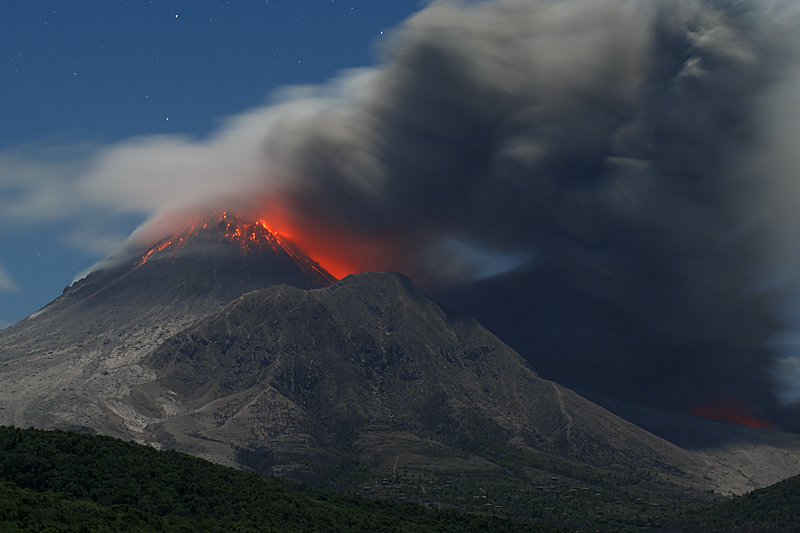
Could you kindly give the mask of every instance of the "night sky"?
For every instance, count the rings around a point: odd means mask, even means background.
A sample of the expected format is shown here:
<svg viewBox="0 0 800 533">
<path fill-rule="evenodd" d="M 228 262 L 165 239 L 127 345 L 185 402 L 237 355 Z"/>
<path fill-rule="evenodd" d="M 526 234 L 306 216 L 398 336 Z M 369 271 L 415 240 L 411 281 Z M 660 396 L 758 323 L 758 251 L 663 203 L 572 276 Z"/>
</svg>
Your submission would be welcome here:
<svg viewBox="0 0 800 533">
<path fill-rule="evenodd" d="M 111 252 L 145 219 L 146 213 L 91 210 L 82 221 L 71 212 L 54 212 L 47 201 L 39 212 L 17 212 L 26 179 L 64 180 L 60 187 L 69 187 L 70 168 L 64 173 L 64 160 L 73 161 L 78 172 L 86 157 L 113 143 L 141 136 L 165 134 L 201 139 L 216 129 L 224 118 L 262 105 L 274 90 L 284 86 L 321 83 L 348 68 L 368 66 L 378 62 L 382 35 L 421 8 L 421 0 L 361 1 L 236 0 L 232 1 L 137 1 L 125 2 L 54 1 L 0 2 L 0 169 L 0 328 L 18 321 L 57 297 L 74 276 Z M 47 164 L 57 159 L 59 173 Z"/>
</svg>

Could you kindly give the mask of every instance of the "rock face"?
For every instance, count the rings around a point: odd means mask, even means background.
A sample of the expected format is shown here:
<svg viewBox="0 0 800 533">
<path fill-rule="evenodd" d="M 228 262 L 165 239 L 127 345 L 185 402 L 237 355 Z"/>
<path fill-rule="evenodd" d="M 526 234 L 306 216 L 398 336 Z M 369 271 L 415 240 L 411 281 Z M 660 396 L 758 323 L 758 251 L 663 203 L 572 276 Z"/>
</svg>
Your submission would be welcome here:
<svg viewBox="0 0 800 533">
<path fill-rule="evenodd" d="M 152 417 L 143 437 L 149 442 L 301 479 L 325 481 L 323 472 L 346 468 L 346 459 L 394 471 L 400 457 L 407 470 L 450 472 L 499 469 L 495 456 L 505 453 L 539 462 L 551 457 L 606 472 L 647 473 L 684 489 L 740 491 L 760 485 L 736 470 L 742 465 L 717 461 L 711 455 L 688 451 L 648 433 L 565 388 L 540 378 L 516 353 L 472 319 L 462 316 L 449 316 L 400 274 L 365 273 L 348 277 L 325 289 L 306 291 L 282 285 L 248 294 L 168 340 L 142 362 L 159 377 L 153 382 L 134 387 L 128 400 L 131 407 Z M 800 464 L 783 461 L 770 476 L 777 480 L 786 473 L 800 472 Z M 800 452 L 800 439 L 790 436 L 783 444 Z"/>
<path fill-rule="evenodd" d="M 654 466 L 663 454 L 691 462 L 688 454 L 616 417 L 566 389 L 538 377 L 517 354 L 473 320 L 465 317 L 451 318 L 401 275 L 366 273 L 348 277 L 326 289 L 307 291 L 285 286 L 250 293 L 167 341 L 142 362 L 158 376 L 157 381 L 135 389 L 135 399 L 162 420 L 148 428 L 151 440 L 193 447 L 187 436 L 228 444 L 233 448 L 259 448 L 283 458 L 295 455 L 298 442 L 314 457 L 365 446 L 365 441 L 411 435 L 461 453 L 492 443 L 516 442 L 526 448 L 599 466 L 632 464 Z"/>
</svg>

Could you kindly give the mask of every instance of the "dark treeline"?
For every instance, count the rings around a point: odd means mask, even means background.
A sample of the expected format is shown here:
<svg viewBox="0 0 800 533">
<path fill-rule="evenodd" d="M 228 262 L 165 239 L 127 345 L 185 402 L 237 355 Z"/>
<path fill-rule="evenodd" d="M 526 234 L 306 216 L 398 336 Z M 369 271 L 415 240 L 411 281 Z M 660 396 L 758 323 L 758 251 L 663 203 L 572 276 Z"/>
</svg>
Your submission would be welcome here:
<svg viewBox="0 0 800 533">
<path fill-rule="evenodd" d="M 428 508 L 417 504 L 383 501 L 327 492 L 229 468 L 176 452 L 162 451 L 112 438 L 70 432 L 0 427 L 0 531 L 123 531 L 138 532 L 161 531 L 203 532 L 230 531 L 558 531 L 558 528 L 488 516 Z"/>
<path fill-rule="evenodd" d="M 115 438 L 70 432 L 0 427 L 0 531 L 88 531 L 167 532 L 334 531 L 415 531 L 454 532 L 485 531 L 567 531 L 559 527 L 497 517 L 335 493 L 229 468 L 174 451 L 161 451 Z M 769 487 L 686 514 L 661 508 L 664 515 L 650 526 L 669 524 L 665 529 L 688 531 L 800 531 L 800 475 Z M 600 521 L 581 519 L 582 525 L 593 522 L 604 530 Z"/>
</svg>

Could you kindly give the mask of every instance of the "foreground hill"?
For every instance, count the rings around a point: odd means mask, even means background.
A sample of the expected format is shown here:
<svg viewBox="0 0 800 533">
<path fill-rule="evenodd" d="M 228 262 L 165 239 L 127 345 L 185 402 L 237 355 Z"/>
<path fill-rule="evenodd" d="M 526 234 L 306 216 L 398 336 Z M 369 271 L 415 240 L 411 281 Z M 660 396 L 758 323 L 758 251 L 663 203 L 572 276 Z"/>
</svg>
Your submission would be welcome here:
<svg viewBox="0 0 800 533">
<path fill-rule="evenodd" d="M 568 531 L 559 526 L 427 507 L 414 504 L 369 499 L 334 493 L 240 471 L 172 451 L 162 451 L 108 437 L 59 431 L 47 431 L 0 426 L 0 531 L 122 531 L 137 532 L 310 531 L 520 531 L 547 532 Z M 800 476 L 709 507 L 675 504 L 659 509 L 656 517 L 633 526 L 605 525 L 596 519 L 593 523 L 569 523 L 569 529 L 633 529 L 662 526 L 669 531 L 784 532 L 797 531 L 800 524 Z M 536 498 L 550 503 L 561 515 L 575 506 L 574 498 L 551 499 L 543 492 Z M 634 512 L 634 502 L 620 512 Z"/>
<path fill-rule="evenodd" d="M 374 500 L 319 491 L 239 471 L 175 452 L 160 452 L 151 448 L 106 437 L 66 432 L 0 427 L 0 528 L 4 531 L 181 531 L 185 532 L 260 531 L 529 531 L 534 532 L 561 531 L 559 528 L 487 516 L 462 514 L 454 511 L 430 509 L 419 505 Z"/>
</svg>

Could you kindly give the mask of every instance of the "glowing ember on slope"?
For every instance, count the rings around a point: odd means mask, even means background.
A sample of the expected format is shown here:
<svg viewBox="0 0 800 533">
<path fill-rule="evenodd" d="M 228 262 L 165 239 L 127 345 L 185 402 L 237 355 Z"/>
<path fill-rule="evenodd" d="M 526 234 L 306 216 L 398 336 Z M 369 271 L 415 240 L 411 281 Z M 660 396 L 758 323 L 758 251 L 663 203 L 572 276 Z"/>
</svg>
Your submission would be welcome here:
<svg viewBox="0 0 800 533">
<path fill-rule="evenodd" d="M 229 243 L 238 246 L 242 254 L 260 251 L 270 251 L 282 257 L 287 257 L 297 263 L 309 274 L 315 278 L 332 283 L 336 279 L 317 263 L 308 257 L 289 240 L 270 228 L 264 219 L 248 221 L 238 216 L 223 212 L 217 216 L 190 219 L 184 229 L 172 236 L 160 241 L 143 254 L 137 264 L 142 265 L 162 251 L 175 251 L 180 250 L 192 244 L 212 244 Z"/>
<path fill-rule="evenodd" d="M 758 428 L 771 429 L 775 429 L 773 425 L 766 420 L 760 419 L 754 416 L 750 413 L 741 405 L 731 401 L 725 400 L 720 398 L 708 404 L 697 406 L 691 409 L 691 413 L 697 416 L 713 420 L 736 423 Z"/>
</svg>

